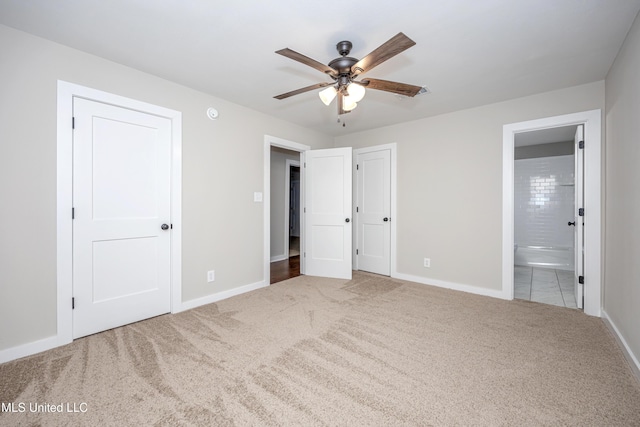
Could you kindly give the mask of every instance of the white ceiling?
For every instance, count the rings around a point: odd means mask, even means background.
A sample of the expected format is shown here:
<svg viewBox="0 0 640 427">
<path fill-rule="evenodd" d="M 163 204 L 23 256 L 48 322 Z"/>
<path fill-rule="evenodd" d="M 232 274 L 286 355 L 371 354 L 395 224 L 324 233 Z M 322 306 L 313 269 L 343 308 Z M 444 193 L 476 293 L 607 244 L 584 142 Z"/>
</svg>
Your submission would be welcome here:
<svg viewBox="0 0 640 427">
<path fill-rule="evenodd" d="M 103 57 L 330 135 L 337 135 L 394 124 L 452 111 L 604 79 L 640 7 L 640 0 L 394 0 L 345 1 L 255 0 L 0 0 L 0 23 Z M 334 47 L 340 40 L 349 40 L 354 44 L 350 56 L 360 59 L 400 31 L 414 40 L 416 45 L 370 71 L 366 76 L 429 87 L 432 93 L 409 98 L 370 89 L 357 109 L 345 116 L 346 127 L 338 126 L 335 103 L 325 108 L 314 91 L 277 101 L 273 96 L 319 82 L 332 81 L 318 71 L 273 52 L 288 47 L 326 64 L 338 55 Z"/>
</svg>

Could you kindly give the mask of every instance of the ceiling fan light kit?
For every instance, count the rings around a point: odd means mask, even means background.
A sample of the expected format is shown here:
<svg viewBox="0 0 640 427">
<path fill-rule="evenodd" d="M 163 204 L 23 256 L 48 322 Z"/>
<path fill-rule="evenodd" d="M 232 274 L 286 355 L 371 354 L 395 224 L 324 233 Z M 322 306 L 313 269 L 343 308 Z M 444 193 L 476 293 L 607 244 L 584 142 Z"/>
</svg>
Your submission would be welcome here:
<svg viewBox="0 0 640 427">
<path fill-rule="evenodd" d="M 336 96 L 337 95 L 337 91 L 335 87 L 331 86 L 319 92 L 319 96 L 322 102 L 327 106 L 331 103 Z"/>
<path fill-rule="evenodd" d="M 399 33 L 360 60 L 347 56 L 351 50 L 353 44 L 349 41 L 342 41 L 337 44 L 336 48 L 341 57 L 335 59 L 325 65 L 304 55 L 287 48 L 276 51 L 276 53 L 297 61 L 316 69 L 328 75 L 334 82 L 320 83 L 275 96 L 276 99 L 284 99 L 298 94 L 325 87 L 327 87 L 318 93 L 321 100 L 327 107 L 337 95 L 338 101 L 338 115 L 348 113 L 357 107 L 357 103 L 363 99 L 366 92 L 366 88 L 385 91 L 405 96 L 412 97 L 419 93 L 424 87 L 377 79 L 367 78 L 360 81 L 354 80 L 361 74 L 369 71 L 378 65 L 416 44 L 415 42 L 402 33 Z"/>
</svg>

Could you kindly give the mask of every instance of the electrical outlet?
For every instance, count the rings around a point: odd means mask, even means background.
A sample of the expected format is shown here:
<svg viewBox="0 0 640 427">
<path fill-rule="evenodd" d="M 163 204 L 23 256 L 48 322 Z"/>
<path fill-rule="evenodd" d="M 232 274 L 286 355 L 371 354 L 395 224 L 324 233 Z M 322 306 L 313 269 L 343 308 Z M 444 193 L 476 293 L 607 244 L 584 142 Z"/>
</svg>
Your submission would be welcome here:
<svg viewBox="0 0 640 427">
<path fill-rule="evenodd" d="M 214 282 L 215 280 L 215 271 L 213 270 L 207 272 L 207 282 Z"/>
<path fill-rule="evenodd" d="M 424 258 L 424 267 L 426 268 L 430 268 L 430 258 Z"/>
</svg>

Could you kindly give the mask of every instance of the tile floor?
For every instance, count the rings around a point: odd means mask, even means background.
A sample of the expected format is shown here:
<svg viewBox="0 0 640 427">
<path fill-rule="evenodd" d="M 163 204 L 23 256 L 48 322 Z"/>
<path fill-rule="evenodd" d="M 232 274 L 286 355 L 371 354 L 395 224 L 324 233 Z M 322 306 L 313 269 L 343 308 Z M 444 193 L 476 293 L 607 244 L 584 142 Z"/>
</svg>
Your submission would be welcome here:
<svg viewBox="0 0 640 427">
<path fill-rule="evenodd" d="M 571 308 L 577 308 L 574 293 L 574 272 L 572 271 L 526 266 L 514 266 L 514 281 L 515 285 L 514 294 L 515 298 L 527 300 Z"/>
</svg>

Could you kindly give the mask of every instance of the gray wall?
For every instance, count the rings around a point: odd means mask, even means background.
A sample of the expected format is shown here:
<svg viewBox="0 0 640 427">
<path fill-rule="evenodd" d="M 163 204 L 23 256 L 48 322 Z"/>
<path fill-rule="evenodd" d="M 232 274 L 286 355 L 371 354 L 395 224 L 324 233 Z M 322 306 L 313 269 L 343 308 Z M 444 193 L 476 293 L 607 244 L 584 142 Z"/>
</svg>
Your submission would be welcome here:
<svg viewBox="0 0 640 427">
<path fill-rule="evenodd" d="M 394 142 L 398 143 L 397 239 L 397 269 L 399 273 L 497 291 L 501 289 L 502 253 L 502 131 L 505 124 L 595 109 L 604 109 L 604 81 L 593 83 L 423 119 L 402 124 L 336 138 L 336 145 L 358 148 Z M 431 269 L 423 268 L 423 257 L 431 257 Z"/>
<path fill-rule="evenodd" d="M 618 329 L 637 358 L 640 358 L 640 263 L 640 228 L 637 223 L 640 216 L 640 77 L 640 18 L 637 17 L 606 79 L 606 163 L 605 268 L 604 311 Z"/>
<path fill-rule="evenodd" d="M 253 191 L 263 191 L 263 136 L 267 134 L 319 148 L 330 148 L 334 143 L 329 137 L 136 70 L 5 27 L 0 25 L 0 166 L 0 323 L 0 350 L 56 335 L 56 92 L 58 79 L 177 110 L 183 113 L 183 218 L 182 299 L 186 301 L 263 280 L 263 204 L 253 202 Z M 218 121 L 210 121 L 204 113 L 210 105 L 221 112 Z M 216 282 L 206 283 L 206 270 L 216 269 Z"/>
<path fill-rule="evenodd" d="M 285 188 L 286 172 L 286 159 L 299 161 L 300 155 L 294 152 L 275 147 L 271 148 L 271 180 L 270 184 L 271 190 L 271 213 L 270 220 L 271 226 L 270 239 L 271 257 L 284 256 L 285 242 L 285 225 L 284 221 L 285 215 L 285 194 L 288 190 Z"/>
<path fill-rule="evenodd" d="M 531 145 L 519 147 L 515 147 L 514 158 L 516 160 L 546 157 L 569 155 L 574 154 L 574 141 L 568 141 L 564 142 L 548 143 L 543 144 Z"/>
</svg>

